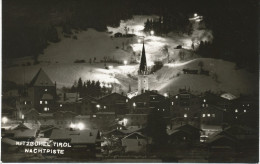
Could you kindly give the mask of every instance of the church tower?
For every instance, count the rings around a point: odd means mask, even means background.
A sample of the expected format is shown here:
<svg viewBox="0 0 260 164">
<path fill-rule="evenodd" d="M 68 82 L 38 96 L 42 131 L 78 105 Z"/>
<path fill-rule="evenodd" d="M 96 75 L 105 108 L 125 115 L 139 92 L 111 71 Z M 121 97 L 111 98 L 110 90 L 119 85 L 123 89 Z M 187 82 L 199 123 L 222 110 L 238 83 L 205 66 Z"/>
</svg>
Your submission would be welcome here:
<svg viewBox="0 0 260 164">
<path fill-rule="evenodd" d="M 144 43 L 143 42 L 143 46 L 141 59 L 139 68 L 138 73 L 138 94 L 144 93 L 145 91 L 149 89 L 148 86 L 148 74 L 147 65 L 145 51 Z"/>
</svg>

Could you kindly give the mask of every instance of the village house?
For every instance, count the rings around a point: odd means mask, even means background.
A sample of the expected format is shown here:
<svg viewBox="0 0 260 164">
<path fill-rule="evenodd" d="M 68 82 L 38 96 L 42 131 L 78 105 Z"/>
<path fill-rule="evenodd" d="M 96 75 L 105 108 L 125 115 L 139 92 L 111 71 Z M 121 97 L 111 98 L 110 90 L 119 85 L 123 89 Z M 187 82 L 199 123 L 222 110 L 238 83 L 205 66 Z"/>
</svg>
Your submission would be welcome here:
<svg viewBox="0 0 260 164">
<path fill-rule="evenodd" d="M 102 108 L 100 105 L 100 111 L 107 112 L 115 112 L 116 115 L 121 115 L 125 114 L 129 112 L 127 106 L 127 104 L 129 100 L 129 98 L 125 96 L 114 92 L 110 94 L 100 98 L 98 100 L 101 106 L 102 103 Z"/>
<path fill-rule="evenodd" d="M 69 143 L 72 147 L 65 148 L 65 156 L 68 156 L 76 159 L 77 158 L 85 159 L 88 158 L 100 157 L 101 155 L 101 139 L 100 132 L 97 130 L 68 130 L 62 129 L 64 130 L 58 129 L 54 129 L 50 137 L 50 140 L 58 142 L 65 142 Z"/>
<path fill-rule="evenodd" d="M 172 118 L 182 117 L 186 119 L 187 120 L 191 121 L 194 117 L 198 117 L 198 110 L 199 112 L 202 106 L 201 103 L 201 98 L 190 93 L 190 91 L 186 89 L 180 89 L 178 94 L 171 97 L 170 100 L 170 106 L 171 114 Z"/>
<path fill-rule="evenodd" d="M 26 94 L 20 98 L 19 103 L 18 101 L 19 109 L 21 110 L 27 106 L 29 106 L 29 110 L 32 107 L 36 109 L 39 112 L 53 112 L 55 111 L 56 95 L 56 83 L 54 84 L 43 70 L 44 69 L 40 69 L 34 77 L 30 83 L 28 88 Z"/>
<path fill-rule="evenodd" d="M 97 99 L 90 96 L 84 96 L 81 100 L 82 104 L 81 105 L 80 111 L 81 109 L 80 114 L 83 115 L 90 115 L 95 113 L 99 111 L 101 109 L 99 108 L 103 108 L 102 107 L 101 103 L 100 105 Z"/>
<path fill-rule="evenodd" d="M 130 113 L 143 114 L 147 114 L 151 111 L 150 110 L 155 108 L 158 107 L 158 104 L 163 101 L 167 99 L 167 97 L 159 94 L 155 91 L 147 91 L 149 90 L 145 91 L 145 92 L 130 99 L 128 104 L 130 111 Z M 167 110 L 169 109 L 165 109 L 165 111 Z"/>
<path fill-rule="evenodd" d="M 167 132 L 169 136 L 170 134 L 170 141 L 175 144 L 176 140 L 182 140 L 182 142 L 187 143 L 196 143 L 200 142 L 200 138 L 202 130 L 189 124 L 184 124 L 184 125 L 177 127 L 176 127 L 173 129 L 168 129 Z M 180 138 L 181 137 L 183 138 Z"/>
<path fill-rule="evenodd" d="M 147 137 L 146 137 L 140 133 L 136 132 L 135 132 L 133 133 L 132 133 L 128 135 L 123 138 L 122 139 L 122 146 L 123 146 L 126 153 L 128 152 L 145 153 L 147 151 L 147 147 L 148 141 Z"/>
</svg>

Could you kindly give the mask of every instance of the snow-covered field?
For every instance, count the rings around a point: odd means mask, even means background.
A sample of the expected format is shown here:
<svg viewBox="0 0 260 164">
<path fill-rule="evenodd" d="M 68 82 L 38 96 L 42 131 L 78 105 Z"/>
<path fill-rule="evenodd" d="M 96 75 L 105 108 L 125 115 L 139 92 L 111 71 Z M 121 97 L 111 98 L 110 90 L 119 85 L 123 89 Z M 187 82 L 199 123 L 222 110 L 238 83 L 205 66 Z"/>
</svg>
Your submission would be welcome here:
<svg viewBox="0 0 260 164">
<path fill-rule="evenodd" d="M 163 68 L 155 73 L 149 76 L 149 81 L 150 89 L 156 89 L 163 93 L 166 92 L 176 93 L 179 88 L 190 87 L 193 92 L 199 92 L 207 90 L 211 90 L 217 92 L 223 91 L 230 92 L 237 95 L 241 93 L 251 93 L 256 92 L 255 87 L 258 83 L 257 76 L 253 74 L 249 73 L 244 70 L 235 70 L 235 64 L 221 60 L 211 59 L 201 59 L 190 50 L 193 36 L 212 39 L 212 34 L 208 31 L 195 31 L 191 37 L 184 35 L 179 35 L 172 33 L 166 36 L 155 36 L 142 32 L 144 22 L 149 18 L 158 18 L 155 16 L 136 16 L 131 20 L 121 21 L 120 27 L 116 28 L 108 27 L 108 31 L 113 33 L 103 32 L 98 32 L 94 29 L 90 29 L 76 33 L 71 36 L 77 36 L 77 39 L 67 38 L 60 33 L 61 41 L 57 43 L 52 43 L 44 50 L 44 54 L 39 56 L 40 65 L 20 66 L 33 60 L 27 57 L 15 60 L 14 63 L 19 66 L 4 68 L 3 73 L 3 80 L 10 80 L 21 84 L 28 83 L 37 72 L 39 68 L 43 68 L 45 72 L 49 75 L 52 80 L 57 82 L 58 87 L 67 86 L 72 86 L 75 81 L 80 77 L 84 80 L 98 80 L 105 83 L 119 83 L 117 91 L 127 91 L 130 83 L 132 90 L 137 89 L 136 73 L 137 75 L 138 64 L 129 64 L 131 60 L 136 59 L 139 61 L 139 57 L 142 47 L 142 43 L 137 42 L 144 36 L 145 47 L 147 56 L 148 64 L 152 65 L 154 61 L 167 59 L 167 54 L 162 50 L 165 45 L 168 47 L 169 59 L 174 61 L 171 63 L 165 64 Z M 204 65 L 204 69 L 210 71 L 210 76 L 182 74 L 182 69 L 186 68 L 193 69 L 199 69 L 198 62 L 203 61 Z M 131 38 L 110 38 L 114 33 L 119 32 L 124 33 L 123 27 L 128 26 L 131 32 L 138 36 Z M 113 68 L 105 69 L 105 65 L 99 61 L 105 58 L 123 61 L 127 61 L 127 65 L 121 64 L 107 63 L 106 66 L 113 66 Z M 180 61 L 179 50 L 174 48 L 178 45 L 182 45 L 186 50 L 182 50 L 186 57 L 184 61 Z M 75 60 L 85 60 L 85 63 L 74 63 Z M 97 60 L 93 63 L 94 56 Z M 91 57 L 92 63 L 88 63 Z"/>
</svg>

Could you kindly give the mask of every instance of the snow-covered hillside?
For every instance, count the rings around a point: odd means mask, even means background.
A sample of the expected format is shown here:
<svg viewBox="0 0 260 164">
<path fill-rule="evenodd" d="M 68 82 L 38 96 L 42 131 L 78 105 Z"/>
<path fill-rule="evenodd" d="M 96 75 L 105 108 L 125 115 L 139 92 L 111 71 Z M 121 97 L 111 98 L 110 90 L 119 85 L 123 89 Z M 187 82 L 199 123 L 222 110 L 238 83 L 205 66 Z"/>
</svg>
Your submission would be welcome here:
<svg viewBox="0 0 260 164">
<path fill-rule="evenodd" d="M 225 91 L 234 94 L 247 93 L 251 93 L 255 92 L 255 87 L 258 83 L 256 75 L 249 73 L 244 70 L 235 70 L 235 64 L 221 60 L 211 59 L 200 59 L 191 49 L 192 38 L 186 35 L 182 35 L 171 33 L 167 36 L 152 36 L 142 32 L 144 22 L 147 20 L 148 16 L 134 16 L 133 20 L 122 21 L 118 28 L 107 27 L 109 32 L 98 32 L 92 28 L 85 31 L 76 32 L 69 38 L 63 36 L 60 31 L 61 41 L 57 43 L 51 43 L 39 57 L 40 64 L 36 65 L 20 66 L 32 61 L 29 57 L 15 60 L 16 66 L 4 68 L 3 73 L 3 80 L 9 80 L 21 84 L 29 82 L 37 72 L 39 68 L 43 68 L 53 81 L 57 82 L 58 87 L 67 86 L 72 86 L 75 81 L 80 77 L 84 80 L 98 80 L 101 82 L 118 84 L 117 91 L 127 91 L 130 84 L 133 91 L 137 88 L 137 75 L 138 64 L 129 64 L 131 60 L 136 59 L 138 62 L 143 43 L 138 42 L 144 35 L 145 46 L 148 64 L 151 65 L 158 60 L 167 61 L 169 55 L 171 63 L 165 64 L 163 68 L 156 72 L 155 74 L 149 75 L 149 80 L 150 89 L 156 89 L 163 93 L 166 92 L 176 93 L 179 88 L 190 87 L 193 92 L 199 92 L 207 90 L 211 90 L 216 92 Z M 181 69 L 199 69 L 198 63 L 202 60 L 204 69 L 210 71 L 210 76 L 202 75 L 197 75 L 183 74 Z M 118 38 L 110 37 L 117 32 L 122 32 L 125 25 L 134 29 L 133 32 L 136 36 L 132 38 Z M 116 63 L 106 63 L 106 66 L 113 66 L 113 68 L 105 69 L 105 63 L 99 61 L 105 58 L 123 61 L 126 60 L 128 64 Z M 183 45 L 184 49 L 174 49 L 178 45 Z M 85 63 L 73 63 L 77 60 L 85 60 Z M 184 58 L 180 59 L 180 53 L 185 54 Z M 162 49 L 167 46 L 168 51 L 167 53 Z M 94 56 L 97 62 L 93 63 Z M 92 63 L 88 63 L 91 57 Z M 72 37 L 77 35 L 76 39 Z M 197 31 L 196 35 L 200 35 Z M 209 32 L 203 32 L 209 34 Z"/>
</svg>

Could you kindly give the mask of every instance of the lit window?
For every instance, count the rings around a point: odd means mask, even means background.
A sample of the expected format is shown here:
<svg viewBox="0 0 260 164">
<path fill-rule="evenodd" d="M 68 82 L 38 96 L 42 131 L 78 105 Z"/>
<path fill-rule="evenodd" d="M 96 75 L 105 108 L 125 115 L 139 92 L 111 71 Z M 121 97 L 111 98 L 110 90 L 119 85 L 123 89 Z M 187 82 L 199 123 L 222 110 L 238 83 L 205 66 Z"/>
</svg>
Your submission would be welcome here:
<svg viewBox="0 0 260 164">
<path fill-rule="evenodd" d="M 174 105 L 174 102 L 172 102 L 172 105 Z"/>
<path fill-rule="evenodd" d="M 47 100 L 46 102 L 45 100 L 45 104 L 48 104 Z"/>
<path fill-rule="evenodd" d="M 203 105 L 202 103 L 202 107 L 205 107 L 204 103 Z"/>
<path fill-rule="evenodd" d="M 203 102 L 206 102 L 206 99 L 204 99 Z"/>
<path fill-rule="evenodd" d="M 48 111 L 48 108 L 46 107 L 44 107 L 44 111 Z"/>
<path fill-rule="evenodd" d="M 98 108 L 100 108 L 100 105 L 98 104 L 95 106 Z"/>
<path fill-rule="evenodd" d="M 24 104 L 26 105 L 27 103 L 25 100 Z"/>
<path fill-rule="evenodd" d="M 40 101 L 40 104 L 42 104 L 42 101 Z"/>
<path fill-rule="evenodd" d="M 207 114 L 208 117 L 210 117 L 210 114 Z"/>
<path fill-rule="evenodd" d="M 94 119 L 96 116 L 97 115 L 93 115 Z"/>
<path fill-rule="evenodd" d="M 249 103 L 247 106 L 249 107 Z"/>
<path fill-rule="evenodd" d="M 184 114 L 185 119 L 187 116 L 187 114 Z"/>
<path fill-rule="evenodd" d="M 126 99 L 126 102 L 128 102 L 128 99 Z"/>
<path fill-rule="evenodd" d="M 236 108 L 235 110 L 236 114 L 238 111 Z"/>
<path fill-rule="evenodd" d="M 153 101 L 155 98 L 156 97 L 153 97 Z"/>
<path fill-rule="evenodd" d="M 212 117 L 215 117 L 215 114 L 212 114 Z"/>
<path fill-rule="evenodd" d="M 164 108 L 163 111 L 165 110 Z"/>
<path fill-rule="evenodd" d="M 158 110 L 159 112 L 159 109 Z"/>
<path fill-rule="evenodd" d="M 60 104 L 60 107 L 62 107 L 62 104 Z"/>
<path fill-rule="evenodd" d="M 133 107 L 137 106 L 136 105 L 135 101 L 133 104 Z"/>
<path fill-rule="evenodd" d="M 104 109 L 106 109 L 106 106 L 104 106 Z"/>
<path fill-rule="evenodd" d="M 243 111 L 246 112 L 246 110 Z"/>
<path fill-rule="evenodd" d="M 243 106 L 244 108 L 244 103 Z"/>
<path fill-rule="evenodd" d="M 208 104 L 206 104 L 206 107 L 208 107 Z"/>
<path fill-rule="evenodd" d="M 205 117 L 205 114 L 202 114 L 202 117 Z"/>
<path fill-rule="evenodd" d="M 174 97 L 177 99 L 178 99 L 178 96 Z"/>
<path fill-rule="evenodd" d="M 237 119 L 237 115 L 235 118 Z"/>
<path fill-rule="evenodd" d="M 46 88 L 45 91 L 48 91 Z"/>
</svg>

